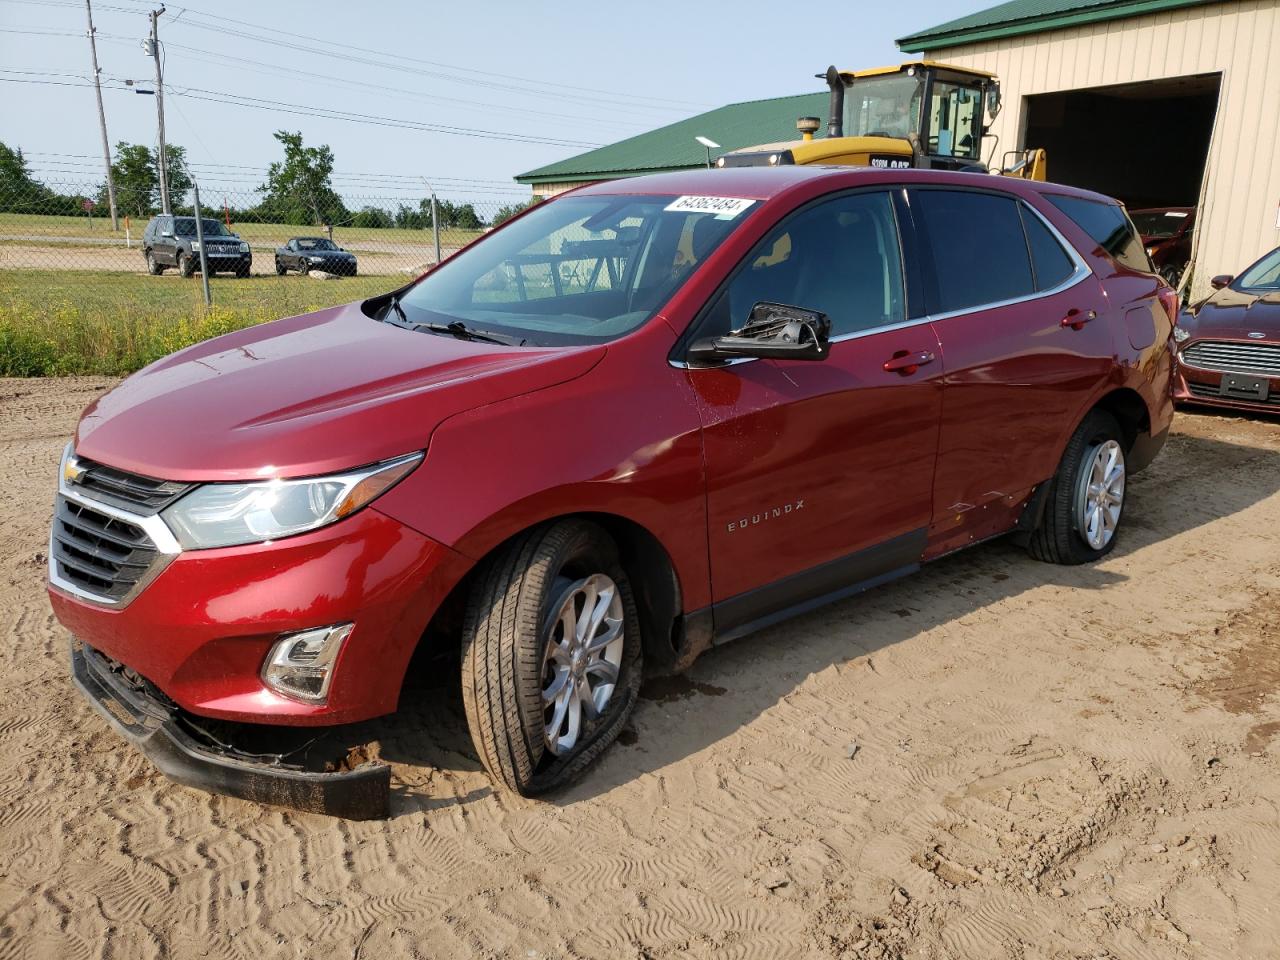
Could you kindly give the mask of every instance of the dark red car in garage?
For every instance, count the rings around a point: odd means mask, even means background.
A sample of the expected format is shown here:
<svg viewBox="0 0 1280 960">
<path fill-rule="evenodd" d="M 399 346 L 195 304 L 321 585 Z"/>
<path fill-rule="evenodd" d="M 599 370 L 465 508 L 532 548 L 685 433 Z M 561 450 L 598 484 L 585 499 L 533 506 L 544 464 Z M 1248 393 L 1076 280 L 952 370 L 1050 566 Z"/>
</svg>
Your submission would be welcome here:
<svg viewBox="0 0 1280 960">
<path fill-rule="evenodd" d="M 1131 218 L 1140 235 L 1155 268 L 1168 283 L 1176 287 L 1191 257 L 1196 211 L 1195 207 L 1169 207 L 1136 210 L 1130 211 Z"/>
<path fill-rule="evenodd" d="M 1238 277 L 1227 275 L 1213 277 L 1214 294 L 1185 310 L 1174 333 L 1178 343 L 1175 397 L 1180 402 L 1193 402 L 1280 414 L 1280 248 L 1275 249 L 1244 270 Z"/>
<path fill-rule="evenodd" d="M 72 637 L 72 675 L 103 716 L 182 783 L 359 818 L 387 813 L 390 772 L 383 763 L 348 769 L 315 746 L 324 730 L 396 711 L 414 653 L 440 643 L 461 652 L 460 687 L 476 751 L 497 783 L 533 795 L 570 781 L 618 736 L 634 704 L 643 671 L 681 670 L 705 649 L 915 570 L 923 563 L 999 535 L 1015 534 L 1039 560 L 1071 564 L 1098 560 L 1115 547 L 1129 477 L 1156 456 L 1170 428 L 1174 294 L 1154 273 L 1122 208 L 1109 198 L 1061 186 L 966 173 L 788 166 L 660 175 L 595 184 L 531 208 L 398 292 L 240 331 L 182 350 L 134 375 L 88 408 L 62 461 L 49 557 L 50 601 Z M 300 747 L 266 749 L 263 731 L 302 730 Z"/>
</svg>

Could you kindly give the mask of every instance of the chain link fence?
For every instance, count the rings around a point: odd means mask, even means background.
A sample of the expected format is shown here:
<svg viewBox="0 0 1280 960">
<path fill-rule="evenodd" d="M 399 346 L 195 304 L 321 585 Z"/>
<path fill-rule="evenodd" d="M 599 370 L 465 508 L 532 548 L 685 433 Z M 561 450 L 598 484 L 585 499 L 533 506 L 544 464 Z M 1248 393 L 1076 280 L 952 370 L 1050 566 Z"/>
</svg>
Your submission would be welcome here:
<svg viewBox="0 0 1280 960">
<path fill-rule="evenodd" d="M 192 189 L 174 197 L 172 215 L 162 216 L 148 197 L 143 203 L 120 195 L 115 230 L 98 180 L 33 183 L 26 191 L 0 190 L 0 376 L 63 373 L 124 373 L 188 343 L 240 327 L 368 297 L 401 286 L 524 208 L 532 200 L 519 194 L 487 199 L 446 196 L 329 195 L 328 205 L 267 203 L 259 190 L 234 191 L 199 185 L 202 229 L 197 232 Z M 208 306 L 201 281 L 201 251 L 209 269 Z"/>
</svg>

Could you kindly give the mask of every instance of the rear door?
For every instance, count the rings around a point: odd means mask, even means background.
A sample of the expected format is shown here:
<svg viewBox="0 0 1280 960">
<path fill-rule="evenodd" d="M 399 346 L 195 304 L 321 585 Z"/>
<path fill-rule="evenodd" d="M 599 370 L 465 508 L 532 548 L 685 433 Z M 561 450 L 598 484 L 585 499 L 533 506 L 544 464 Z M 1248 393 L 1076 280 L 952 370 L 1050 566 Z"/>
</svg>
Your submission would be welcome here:
<svg viewBox="0 0 1280 960">
<path fill-rule="evenodd" d="M 155 259 L 161 263 L 171 265 L 176 263 L 176 240 L 173 234 L 175 229 L 174 218 L 166 215 L 157 219 L 156 236 L 153 247 Z"/>
<path fill-rule="evenodd" d="M 976 189 L 920 187 L 909 191 L 913 218 L 920 231 L 930 309 L 946 366 L 930 557 L 999 533 L 1012 526 L 1029 492 L 1056 471 L 1063 431 L 1113 367 L 1113 339 L 1107 323 L 1100 319 L 1108 307 L 1101 286 L 1082 259 L 1048 221 L 1028 204 L 1007 194 Z"/>
<path fill-rule="evenodd" d="M 694 336 L 718 335 L 743 325 L 756 301 L 775 301 L 823 311 L 833 323 L 831 354 L 823 361 L 749 360 L 688 370 L 703 420 L 711 570 L 717 635 L 730 637 L 766 622 L 770 615 L 910 567 L 920 559 L 928 526 L 941 404 L 939 346 L 925 317 L 909 317 L 895 203 L 887 191 L 860 191 L 819 200 L 784 218 L 740 265 L 696 324 Z"/>
</svg>

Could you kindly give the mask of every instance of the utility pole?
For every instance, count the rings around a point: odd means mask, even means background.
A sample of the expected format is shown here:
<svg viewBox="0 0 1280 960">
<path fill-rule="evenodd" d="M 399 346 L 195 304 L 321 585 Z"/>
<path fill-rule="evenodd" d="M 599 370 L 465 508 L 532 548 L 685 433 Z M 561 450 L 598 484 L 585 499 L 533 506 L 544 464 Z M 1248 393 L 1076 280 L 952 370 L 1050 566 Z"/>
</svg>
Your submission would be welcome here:
<svg viewBox="0 0 1280 960">
<path fill-rule="evenodd" d="M 150 12 L 151 32 L 148 51 L 154 59 L 156 88 L 155 92 L 157 109 L 159 150 L 158 155 L 162 212 L 167 215 L 172 212 L 170 203 L 164 120 L 163 91 L 163 81 L 160 44 L 158 38 L 158 18 L 166 11 L 163 5 L 157 10 Z"/>
<path fill-rule="evenodd" d="M 98 109 L 106 175 L 106 181 L 112 227 L 112 231 L 118 231 L 119 227 L 113 174 L 111 164 L 110 148 L 100 84 L 100 70 L 96 55 L 95 30 L 92 19 L 91 0 L 86 0 L 86 8 L 88 23 L 88 35 L 90 40 L 92 69 Z"/>
</svg>

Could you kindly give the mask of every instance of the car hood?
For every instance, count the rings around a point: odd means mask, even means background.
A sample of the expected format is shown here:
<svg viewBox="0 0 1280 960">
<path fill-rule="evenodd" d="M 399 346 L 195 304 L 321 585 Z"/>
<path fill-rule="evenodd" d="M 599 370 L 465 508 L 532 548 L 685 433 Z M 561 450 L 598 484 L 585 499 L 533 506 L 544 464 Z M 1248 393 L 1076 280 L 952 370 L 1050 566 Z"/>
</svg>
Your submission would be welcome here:
<svg viewBox="0 0 1280 960">
<path fill-rule="evenodd" d="M 1263 294 L 1243 292 L 1227 286 L 1191 308 L 1180 322 L 1193 336 L 1211 336 L 1280 342 L 1280 291 Z M 1264 333 L 1264 338 L 1250 337 L 1250 333 Z"/>
<path fill-rule="evenodd" d="M 368 318 L 356 303 L 241 330 L 182 350 L 145 368 L 96 401 L 84 412 L 76 433 L 76 451 L 84 457 L 147 476 L 183 481 L 318 475 L 425 449 L 435 426 L 456 413 L 572 380 L 590 370 L 605 354 L 604 346 L 565 348 L 515 348 L 411 331 Z"/>
<path fill-rule="evenodd" d="M 355 257 L 350 251 L 342 250 L 313 250 L 307 251 L 303 250 L 295 251 L 291 251 L 284 247 L 280 247 L 281 252 L 311 257 L 321 257 L 329 259 L 335 258 L 344 259 L 350 259 Z"/>
</svg>

